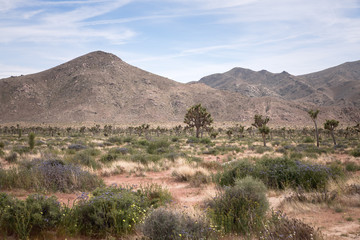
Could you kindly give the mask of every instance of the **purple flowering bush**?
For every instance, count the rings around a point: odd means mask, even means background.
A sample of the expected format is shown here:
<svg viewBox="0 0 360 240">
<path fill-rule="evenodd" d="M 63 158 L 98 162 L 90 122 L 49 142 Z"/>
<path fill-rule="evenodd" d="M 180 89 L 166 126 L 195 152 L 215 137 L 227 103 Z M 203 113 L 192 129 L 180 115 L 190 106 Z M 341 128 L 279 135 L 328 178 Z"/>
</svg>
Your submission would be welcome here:
<svg viewBox="0 0 360 240">
<path fill-rule="evenodd" d="M 0 175 L 0 188 L 6 189 L 13 188 L 20 188 L 39 191 L 51 191 L 55 192 L 58 191 L 62 192 L 85 191 L 91 190 L 104 185 L 103 181 L 95 175 L 83 170 L 78 166 L 70 164 L 65 164 L 64 161 L 51 159 L 45 160 L 36 159 L 29 162 L 22 163 L 17 169 L 13 168 L 8 170 L 1 170 Z"/>
</svg>

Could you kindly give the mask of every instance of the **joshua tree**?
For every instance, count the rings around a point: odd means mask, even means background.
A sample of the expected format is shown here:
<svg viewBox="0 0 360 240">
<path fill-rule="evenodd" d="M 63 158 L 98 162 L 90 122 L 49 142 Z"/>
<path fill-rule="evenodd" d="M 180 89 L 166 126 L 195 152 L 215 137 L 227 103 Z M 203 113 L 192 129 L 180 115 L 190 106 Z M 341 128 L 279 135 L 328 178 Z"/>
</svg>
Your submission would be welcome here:
<svg viewBox="0 0 360 240">
<path fill-rule="evenodd" d="M 32 151 L 34 149 L 35 143 L 35 135 L 34 133 L 30 133 L 28 136 L 28 141 L 29 147 Z"/>
<path fill-rule="evenodd" d="M 269 134 L 270 130 L 270 128 L 265 125 L 269 122 L 270 118 L 268 117 L 263 118 L 263 116 L 261 115 L 255 115 L 254 119 L 254 123 L 252 125 L 257 128 L 262 135 L 264 146 L 266 146 L 266 135 Z"/>
<path fill-rule="evenodd" d="M 336 142 L 334 134 L 334 129 L 339 125 L 339 121 L 335 120 L 326 120 L 326 122 L 324 124 L 324 129 L 329 130 L 333 140 L 334 145 L 336 145 Z"/>
<path fill-rule="evenodd" d="M 319 147 L 319 135 L 317 127 L 317 123 L 316 121 L 319 111 L 320 110 L 309 110 L 308 113 L 312 120 L 313 120 L 315 127 L 315 136 L 316 134 L 317 147 Z"/>
<path fill-rule="evenodd" d="M 200 130 L 208 128 L 213 122 L 213 120 L 210 113 L 207 112 L 206 108 L 202 107 L 200 103 L 196 105 L 192 106 L 187 112 L 184 118 L 184 123 L 189 125 L 187 126 L 192 127 L 190 128 L 195 127 L 196 131 L 196 137 L 199 138 Z"/>
</svg>

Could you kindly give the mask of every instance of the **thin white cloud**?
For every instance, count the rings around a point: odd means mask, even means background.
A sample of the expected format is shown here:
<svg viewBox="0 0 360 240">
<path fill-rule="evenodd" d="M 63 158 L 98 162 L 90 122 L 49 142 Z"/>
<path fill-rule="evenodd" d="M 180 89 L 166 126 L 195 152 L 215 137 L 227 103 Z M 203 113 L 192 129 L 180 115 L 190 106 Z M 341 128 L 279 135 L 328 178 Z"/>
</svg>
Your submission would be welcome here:
<svg viewBox="0 0 360 240">
<path fill-rule="evenodd" d="M 17 76 L 22 75 L 39 72 L 41 69 L 25 67 L 10 65 L 0 64 L 0 79 L 12 76 Z"/>
</svg>

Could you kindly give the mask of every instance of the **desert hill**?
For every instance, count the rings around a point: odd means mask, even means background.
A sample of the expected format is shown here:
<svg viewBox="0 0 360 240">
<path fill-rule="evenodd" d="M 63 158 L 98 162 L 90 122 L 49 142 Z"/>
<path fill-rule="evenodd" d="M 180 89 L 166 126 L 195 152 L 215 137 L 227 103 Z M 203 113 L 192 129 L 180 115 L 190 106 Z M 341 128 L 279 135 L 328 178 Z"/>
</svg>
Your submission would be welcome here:
<svg viewBox="0 0 360 240">
<path fill-rule="evenodd" d="M 315 104 L 321 106 L 330 106 L 353 107 L 360 108 L 360 61 L 344 64 L 315 73 L 297 76 L 292 75 L 286 72 L 276 74 L 263 70 L 258 72 L 247 69 L 239 68 L 235 68 L 227 72 L 220 74 L 214 74 L 202 78 L 198 81 L 214 88 L 241 93 L 246 96 L 253 97 L 271 96 L 281 98 L 287 100 L 293 100 Z"/>
<path fill-rule="evenodd" d="M 294 125 L 299 123 L 303 125 L 312 124 L 306 113 L 306 109 L 317 108 L 313 103 L 295 101 L 314 92 L 316 87 L 302 81 L 303 92 L 291 90 L 297 79 L 292 82 L 287 92 L 275 91 L 275 87 L 271 88 L 264 84 L 264 89 L 259 89 L 265 93 L 256 94 L 252 97 L 241 91 L 233 92 L 216 89 L 202 83 L 184 84 L 153 74 L 130 65 L 113 54 L 97 51 L 77 58 L 61 65 L 39 73 L 16 77 L 0 79 L 0 123 L 24 122 L 35 123 L 74 123 L 91 122 L 129 124 L 148 123 L 182 122 L 187 109 L 194 104 L 202 103 L 213 116 L 215 121 L 232 121 L 251 122 L 255 113 L 270 116 L 272 124 L 286 124 Z M 319 108 L 323 113 L 320 118 L 335 118 L 345 123 L 353 123 L 355 119 L 359 117 L 359 109 L 351 106 L 340 107 L 329 105 L 325 105 Z M 286 73 L 281 73 L 284 82 L 288 82 L 293 77 Z M 285 84 L 272 80 L 274 85 L 285 86 Z M 257 77 L 253 77 L 253 81 L 262 82 Z M 272 91 L 277 94 L 265 94 L 266 91 Z M 273 75 L 267 71 L 259 74 Z M 291 91 L 295 93 L 293 99 Z"/>
</svg>

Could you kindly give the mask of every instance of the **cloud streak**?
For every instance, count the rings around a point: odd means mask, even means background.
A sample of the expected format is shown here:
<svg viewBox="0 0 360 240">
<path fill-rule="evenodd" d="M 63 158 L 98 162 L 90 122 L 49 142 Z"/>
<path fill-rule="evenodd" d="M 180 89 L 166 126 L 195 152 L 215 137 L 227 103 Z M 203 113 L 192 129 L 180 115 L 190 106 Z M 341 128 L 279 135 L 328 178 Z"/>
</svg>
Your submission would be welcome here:
<svg viewBox="0 0 360 240">
<path fill-rule="evenodd" d="M 39 58 L 39 63 L 52 59 L 69 59 L 94 50 L 105 50 L 116 54 L 125 60 L 137 66 L 156 73 L 165 74 L 179 81 L 197 80 L 211 71 L 226 71 L 235 66 L 257 69 L 266 69 L 275 72 L 285 70 L 297 74 L 317 70 L 347 61 L 357 60 L 360 55 L 360 2 L 355 0 L 320 0 L 316 1 L 304 0 L 230 0 L 226 1 L 214 0 L 67 0 L 60 1 L 37 0 L 0 0 L 0 30 L 2 34 L 0 50 L 3 54 L 0 58 L 0 72 L 9 73 L 19 65 L 7 63 L 9 56 L 15 56 L 20 50 L 29 56 L 33 55 Z M 39 69 L 23 57 L 15 61 L 23 64 L 25 69 Z"/>
</svg>

